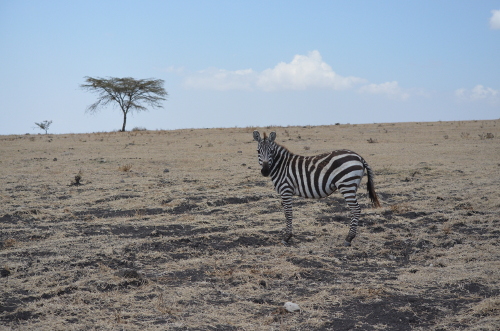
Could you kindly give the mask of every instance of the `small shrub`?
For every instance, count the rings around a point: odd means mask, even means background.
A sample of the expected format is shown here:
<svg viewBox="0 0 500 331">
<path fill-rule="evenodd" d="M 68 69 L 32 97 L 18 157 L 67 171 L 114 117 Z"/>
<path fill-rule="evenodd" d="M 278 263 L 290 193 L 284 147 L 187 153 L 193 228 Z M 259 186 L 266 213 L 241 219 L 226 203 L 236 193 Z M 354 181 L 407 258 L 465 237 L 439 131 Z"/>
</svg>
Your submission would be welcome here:
<svg viewBox="0 0 500 331">
<path fill-rule="evenodd" d="M 75 186 L 84 185 L 81 182 L 82 177 L 83 175 L 83 171 L 81 170 L 80 169 L 78 173 L 74 178 L 74 182 L 73 180 L 70 184 L 70 186 Z"/>
<path fill-rule="evenodd" d="M 144 209 L 136 209 L 135 212 L 135 217 L 141 218 L 142 217 L 148 214 L 146 212 Z"/>
<path fill-rule="evenodd" d="M 404 203 L 398 203 L 400 204 L 395 204 L 390 206 L 391 211 L 394 213 L 398 214 L 405 213 L 410 211 L 410 208 L 408 204 Z"/>
<path fill-rule="evenodd" d="M 378 140 L 370 138 L 366 141 L 368 141 L 368 143 L 378 143 Z"/>
<path fill-rule="evenodd" d="M 484 134 L 479 134 L 479 136 L 481 140 L 490 139 L 494 138 L 494 135 L 491 133 L 488 133 Z"/>
<path fill-rule="evenodd" d="M 123 165 L 118 168 L 119 170 L 120 171 L 125 172 L 129 172 L 131 170 L 132 166 L 132 164 L 127 164 Z"/>
<path fill-rule="evenodd" d="M 448 234 L 450 234 L 452 230 L 452 229 L 451 225 L 447 224 L 443 225 L 442 229 L 443 233 Z"/>
<path fill-rule="evenodd" d="M 6 248 L 15 246 L 15 245 L 17 242 L 17 240 L 12 238 L 8 238 L 10 239 L 6 239 L 3 243 L 3 247 Z"/>
<path fill-rule="evenodd" d="M 131 130 L 134 131 L 147 131 L 147 129 L 143 127 L 135 127 Z"/>
</svg>

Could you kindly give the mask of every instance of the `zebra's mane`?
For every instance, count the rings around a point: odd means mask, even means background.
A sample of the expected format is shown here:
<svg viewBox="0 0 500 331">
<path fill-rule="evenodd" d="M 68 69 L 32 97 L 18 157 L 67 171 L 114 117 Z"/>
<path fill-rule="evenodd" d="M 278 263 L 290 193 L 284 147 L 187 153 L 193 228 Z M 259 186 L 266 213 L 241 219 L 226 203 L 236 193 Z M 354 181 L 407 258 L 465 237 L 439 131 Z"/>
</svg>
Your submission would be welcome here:
<svg viewBox="0 0 500 331">
<path fill-rule="evenodd" d="M 275 142 L 272 142 L 279 148 L 277 149 L 281 149 L 283 150 L 287 153 L 291 155 L 296 155 L 292 152 L 286 147 L 282 145 Z"/>
<path fill-rule="evenodd" d="M 294 155 L 296 155 L 292 152 L 286 147 L 280 144 L 275 141 L 271 142 L 276 145 L 278 148 L 283 150 L 289 154 Z M 266 133 L 267 132 L 263 132 L 263 140 L 266 140 L 268 137 Z"/>
</svg>

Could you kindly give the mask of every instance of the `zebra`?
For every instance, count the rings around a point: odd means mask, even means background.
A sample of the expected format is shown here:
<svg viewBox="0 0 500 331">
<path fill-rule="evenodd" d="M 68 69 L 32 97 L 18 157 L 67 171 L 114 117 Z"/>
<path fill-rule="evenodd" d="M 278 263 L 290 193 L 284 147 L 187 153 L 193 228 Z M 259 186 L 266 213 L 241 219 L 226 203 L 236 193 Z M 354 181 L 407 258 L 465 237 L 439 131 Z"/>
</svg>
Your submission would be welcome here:
<svg viewBox="0 0 500 331">
<path fill-rule="evenodd" d="M 284 230 L 282 243 L 287 245 L 292 236 L 292 196 L 317 199 L 326 197 L 338 190 L 342 193 L 350 211 L 351 217 L 350 229 L 344 242 L 344 246 L 351 246 L 351 241 L 355 238 L 357 231 L 357 226 L 361 211 L 357 202 L 356 193 L 366 168 L 368 179 L 367 188 L 369 197 L 374 207 L 381 207 L 376 193 L 373 180 L 374 174 L 367 162 L 358 154 L 349 150 L 339 150 L 314 156 L 302 156 L 294 154 L 285 147 L 275 142 L 276 132 L 271 132 L 268 138 L 265 132 L 262 139 L 258 131 L 253 131 L 254 140 L 258 142 L 258 160 L 261 167 L 261 174 L 266 177 L 271 176 L 275 189 L 280 196 L 286 219 L 286 226 Z"/>
</svg>

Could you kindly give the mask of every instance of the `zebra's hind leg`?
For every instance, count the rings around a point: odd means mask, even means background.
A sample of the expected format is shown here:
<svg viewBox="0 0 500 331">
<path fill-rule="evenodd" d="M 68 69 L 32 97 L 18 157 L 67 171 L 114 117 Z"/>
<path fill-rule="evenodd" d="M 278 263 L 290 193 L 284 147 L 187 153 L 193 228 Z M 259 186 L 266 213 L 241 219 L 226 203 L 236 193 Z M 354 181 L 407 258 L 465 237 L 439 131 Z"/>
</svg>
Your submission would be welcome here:
<svg viewBox="0 0 500 331">
<path fill-rule="evenodd" d="M 351 192 L 342 192 L 346 201 L 348 207 L 350 211 L 351 216 L 351 220 L 349 232 L 344 242 L 344 246 L 351 246 L 351 242 L 355 237 L 357 233 L 357 227 L 359 219 L 361 214 L 361 210 L 358 204 L 356 197 L 356 192 L 349 191 Z"/>
</svg>

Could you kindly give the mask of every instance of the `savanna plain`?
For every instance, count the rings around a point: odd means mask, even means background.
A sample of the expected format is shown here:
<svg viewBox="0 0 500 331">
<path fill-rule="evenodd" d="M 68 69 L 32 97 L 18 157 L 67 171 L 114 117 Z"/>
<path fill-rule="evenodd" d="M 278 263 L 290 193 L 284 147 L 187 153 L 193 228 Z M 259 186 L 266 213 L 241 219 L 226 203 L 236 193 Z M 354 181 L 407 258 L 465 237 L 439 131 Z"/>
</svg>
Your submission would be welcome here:
<svg viewBox="0 0 500 331">
<path fill-rule="evenodd" d="M 500 330 L 500 120 L 483 121 L 367 124 L 319 126 L 104 132 L 88 134 L 37 134 L 0 136 L 0 330 L 433 330 Z M 276 141 L 299 155 L 312 155 L 339 149 L 351 149 L 364 157 L 375 172 L 375 185 L 382 207 L 373 209 L 366 194 L 366 176 L 357 195 L 363 212 L 357 234 L 350 248 L 342 246 L 349 227 L 349 212 L 340 193 L 318 200 L 294 198 L 294 235 L 289 246 L 281 245 L 279 234 L 285 223 L 280 201 L 269 178 L 261 177 L 252 130 L 278 133 Z M 282 307 L 286 301 L 298 304 L 301 310 L 291 313 Z"/>
</svg>

